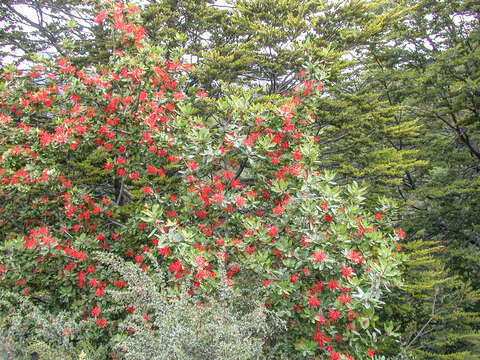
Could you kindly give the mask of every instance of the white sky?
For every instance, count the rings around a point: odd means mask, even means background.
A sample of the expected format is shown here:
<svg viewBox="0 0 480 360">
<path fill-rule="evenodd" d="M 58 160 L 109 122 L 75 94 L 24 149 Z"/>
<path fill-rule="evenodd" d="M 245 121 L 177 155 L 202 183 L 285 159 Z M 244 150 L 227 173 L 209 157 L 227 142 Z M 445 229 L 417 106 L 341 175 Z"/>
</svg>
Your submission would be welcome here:
<svg viewBox="0 0 480 360">
<path fill-rule="evenodd" d="M 36 12 L 32 8 L 27 5 L 20 4 L 22 5 L 14 5 L 14 7 L 20 11 L 23 15 L 27 17 L 32 21 L 38 23 L 39 21 Z M 216 0 L 214 4 L 220 7 L 226 7 L 230 6 L 226 0 Z M 16 58 L 12 56 L 8 56 L 3 59 L 3 64 L 12 63 Z M 465 21 L 465 18 L 459 17 L 454 17 L 453 20 L 458 26 L 462 21 Z M 133 3 L 140 5 L 148 3 L 148 1 L 142 0 L 132 0 Z M 20 50 L 16 50 L 12 53 L 16 55 L 21 55 L 23 52 Z M 51 18 L 44 14 L 44 21 L 48 22 Z M 28 31 L 29 27 L 24 25 L 24 29 Z M 52 53 L 56 53 L 54 49 L 52 49 Z M 208 38 L 209 34 L 204 34 Z M 30 27 L 33 32 L 34 29 Z M 467 21 L 470 19 L 466 19 Z"/>
<path fill-rule="evenodd" d="M 19 4 L 17 5 L 13 5 L 21 14 L 29 18 L 33 22 L 37 23 L 39 22 L 36 11 L 27 5 L 23 4 Z M 4 65 L 12 63 L 17 59 L 15 56 L 7 56 L 2 59 L 2 63 L 0 65 Z M 216 0 L 214 5 L 223 6 L 229 6 L 226 0 Z M 139 0 L 131 0 L 131 2 L 140 5 L 147 3 L 149 1 Z M 22 50 L 17 49 L 11 52 L 11 53 L 15 55 L 20 56 L 24 53 Z M 27 31 L 35 31 L 34 28 L 24 24 L 23 28 Z M 44 14 L 44 21 L 47 22 L 51 20 L 48 16 Z M 56 53 L 54 49 L 52 49 L 52 53 Z"/>
</svg>

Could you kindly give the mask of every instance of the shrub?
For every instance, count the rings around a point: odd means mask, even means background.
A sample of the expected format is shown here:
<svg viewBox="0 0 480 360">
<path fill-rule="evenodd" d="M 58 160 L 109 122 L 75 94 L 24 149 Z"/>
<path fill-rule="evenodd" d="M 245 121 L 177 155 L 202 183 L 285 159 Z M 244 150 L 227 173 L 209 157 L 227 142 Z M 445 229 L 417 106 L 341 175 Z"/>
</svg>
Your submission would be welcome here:
<svg viewBox="0 0 480 360">
<path fill-rule="evenodd" d="M 262 354 L 263 340 L 268 330 L 266 316 L 267 312 L 261 302 L 254 303 L 251 298 L 244 298 L 236 295 L 231 287 L 221 285 L 214 297 L 206 297 L 201 301 L 193 303 L 187 289 L 171 289 L 163 281 L 164 274 L 153 256 L 151 259 L 157 271 L 149 277 L 132 263 L 127 263 L 121 259 L 110 254 L 101 253 L 97 255 L 102 263 L 108 264 L 128 282 L 129 287 L 124 290 L 111 291 L 112 298 L 118 303 L 128 301 L 131 309 L 143 309 L 139 311 L 131 310 L 118 327 L 126 331 L 113 339 L 113 350 L 124 359 L 190 359 L 194 358 L 209 359 L 260 359 Z"/>
<path fill-rule="evenodd" d="M 388 288 L 401 284 L 399 266 L 403 257 L 396 242 L 405 235 L 400 229 L 394 232 L 389 217 L 393 207 L 384 199 L 373 213 L 363 206 L 365 191 L 355 184 L 344 187 L 335 186 L 332 173 L 315 171 L 322 159 L 317 159 L 316 129 L 309 110 L 321 95 L 322 85 L 314 72 L 294 92 L 276 100 L 255 99 L 242 89 L 213 100 L 205 92 L 187 87 L 191 65 L 163 57 L 162 50 L 143 41 L 144 29 L 136 23 L 139 8 L 116 3 L 99 14 L 96 22 L 111 27 L 115 44 L 109 67 L 73 68 L 68 59 L 46 60 L 26 72 L 12 67 L 4 71 L 0 85 L 1 160 L 0 183 L 2 234 L 4 238 L 0 267 L 1 287 L 24 295 L 44 311 L 55 313 L 83 311 L 82 326 L 90 326 L 88 333 L 77 333 L 75 341 L 104 347 L 111 357 L 143 358 L 152 354 L 185 358 L 202 349 L 215 358 L 257 357 L 263 343 L 263 357 L 296 359 L 308 356 L 335 359 L 371 359 L 377 342 L 393 335 L 388 323 L 379 323 L 376 313 Z M 265 321 L 263 303 L 271 317 L 285 322 L 288 330 L 275 332 L 260 341 Z M 251 301 L 240 304 L 215 299 L 238 299 L 249 295 Z M 139 280 L 149 284 L 141 294 Z M 161 275 L 163 282 L 156 284 L 153 279 Z M 201 311 L 196 308 L 199 301 L 205 304 Z M 232 290 L 222 290 L 224 281 Z M 164 337 L 171 330 L 176 336 Z M 220 325 L 225 333 L 217 334 Z"/>
</svg>

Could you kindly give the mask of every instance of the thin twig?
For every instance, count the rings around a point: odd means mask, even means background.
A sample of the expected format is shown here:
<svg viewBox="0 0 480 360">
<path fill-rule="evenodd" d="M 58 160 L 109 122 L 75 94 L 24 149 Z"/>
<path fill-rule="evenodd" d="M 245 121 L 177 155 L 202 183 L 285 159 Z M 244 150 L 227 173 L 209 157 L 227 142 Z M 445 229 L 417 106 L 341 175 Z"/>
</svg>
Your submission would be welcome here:
<svg viewBox="0 0 480 360">
<path fill-rule="evenodd" d="M 116 201 L 116 205 L 118 206 L 121 200 L 123 194 L 124 186 L 125 177 L 122 177 L 121 184 L 118 197 Z"/>
</svg>

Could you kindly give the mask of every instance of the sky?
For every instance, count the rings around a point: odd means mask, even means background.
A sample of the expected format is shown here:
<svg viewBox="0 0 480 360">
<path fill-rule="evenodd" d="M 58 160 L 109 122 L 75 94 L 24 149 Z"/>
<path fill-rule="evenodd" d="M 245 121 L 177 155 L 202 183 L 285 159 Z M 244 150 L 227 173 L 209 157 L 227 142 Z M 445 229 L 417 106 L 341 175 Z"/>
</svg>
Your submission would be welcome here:
<svg viewBox="0 0 480 360">
<path fill-rule="evenodd" d="M 27 5 L 23 4 L 15 4 L 14 7 L 23 15 L 29 18 L 33 22 L 38 23 L 38 18 L 35 10 Z M 16 60 L 16 56 L 7 56 L 2 59 L 1 65 L 5 65 L 11 63 L 12 63 Z M 228 6 L 227 0 L 216 0 L 214 5 L 221 6 Z M 32 31 L 36 30 L 30 26 L 26 25 L 22 27 L 27 31 Z M 131 2 L 139 4 L 146 3 L 146 1 L 138 0 L 131 0 Z M 11 53 L 17 55 L 22 55 L 24 51 L 16 50 Z M 43 20 L 47 22 L 53 20 L 47 16 L 47 17 Z M 53 54 L 54 53 L 54 49 L 52 49 Z"/>
</svg>

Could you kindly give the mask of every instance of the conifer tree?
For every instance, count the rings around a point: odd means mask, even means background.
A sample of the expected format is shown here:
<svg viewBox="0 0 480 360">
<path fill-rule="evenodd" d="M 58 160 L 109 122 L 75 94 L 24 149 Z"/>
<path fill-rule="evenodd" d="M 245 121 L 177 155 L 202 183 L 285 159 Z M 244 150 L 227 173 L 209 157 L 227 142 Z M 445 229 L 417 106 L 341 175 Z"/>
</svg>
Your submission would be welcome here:
<svg viewBox="0 0 480 360">
<path fill-rule="evenodd" d="M 382 99 L 399 109 L 394 116 L 397 124 L 418 124 L 420 136 L 409 141 L 399 138 L 391 139 L 396 150 L 415 151 L 423 166 L 406 170 L 398 187 L 399 198 L 404 204 L 403 225 L 407 231 L 410 247 L 434 241 L 441 247 L 423 267 L 413 266 L 410 279 L 420 289 L 397 295 L 403 304 L 412 298 L 426 305 L 430 296 L 431 309 L 418 307 L 413 311 L 418 322 L 412 318 L 405 332 L 405 346 L 411 343 L 418 358 L 433 359 L 443 358 L 466 359 L 474 358 L 478 352 L 479 308 L 478 287 L 478 257 L 479 253 L 477 215 L 479 210 L 478 171 L 478 87 L 478 5 L 468 1 L 424 1 L 406 3 L 408 12 L 403 20 L 395 23 L 389 36 L 369 47 L 366 58 L 370 61 L 368 91 L 377 91 Z M 454 306 L 451 311 L 436 310 L 432 299 L 443 298 L 443 309 Z M 441 284 L 430 286 L 436 277 Z M 448 275 L 437 278 L 436 274 L 444 272 Z M 402 318 L 400 305 L 396 318 Z M 429 275 L 430 269 L 440 269 Z M 413 251 L 413 259 L 419 252 Z M 414 309 L 405 309 L 407 314 Z"/>
<path fill-rule="evenodd" d="M 89 1 L 81 0 L 67 0 L 57 1 L 53 0 L 41 1 L 0 1 L 0 59 L 2 63 L 13 62 L 22 62 L 42 53 L 51 56 L 58 54 L 66 57 L 72 51 L 79 55 L 93 51 L 92 44 L 95 38 L 93 31 L 94 27 L 90 25 L 95 4 Z"/>
</svg>

